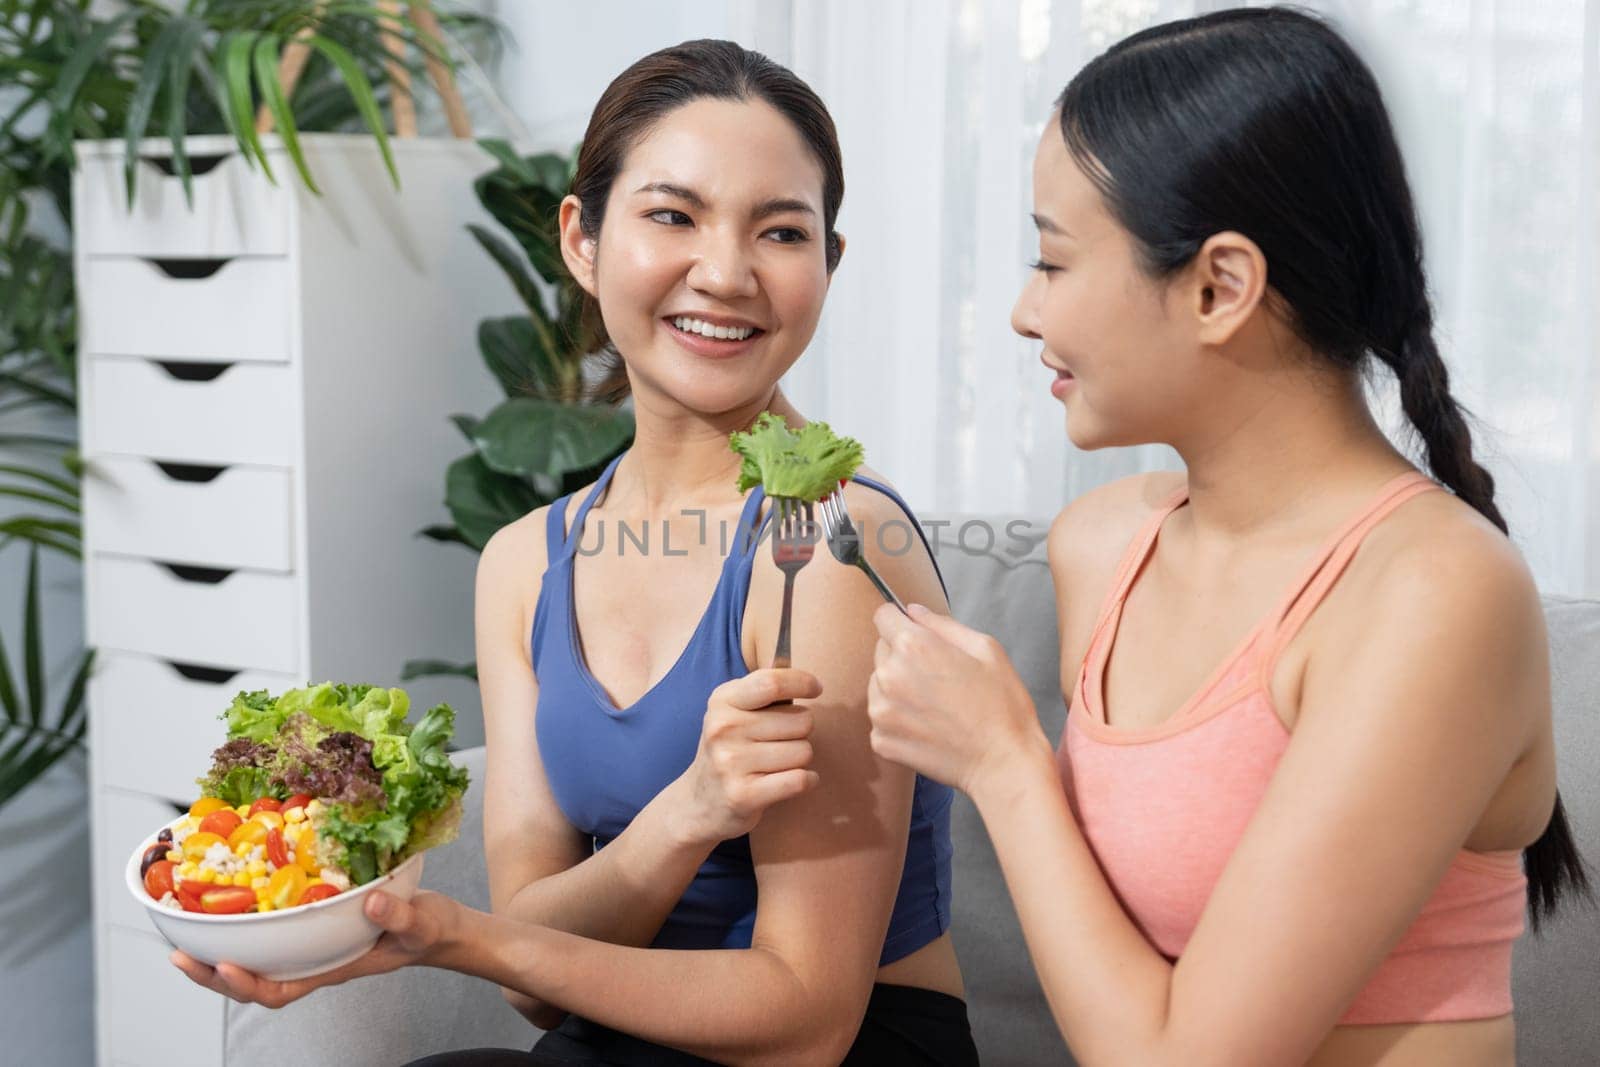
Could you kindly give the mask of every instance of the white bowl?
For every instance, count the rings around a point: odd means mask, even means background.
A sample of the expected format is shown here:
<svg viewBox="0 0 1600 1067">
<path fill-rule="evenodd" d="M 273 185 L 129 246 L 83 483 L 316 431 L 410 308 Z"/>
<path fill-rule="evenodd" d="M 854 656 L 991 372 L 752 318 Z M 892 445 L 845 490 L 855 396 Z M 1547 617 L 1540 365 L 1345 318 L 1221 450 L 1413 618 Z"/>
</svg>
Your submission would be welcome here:
<svg viewBox="0 0 1600 1067">
<path fill-rule="evenodd" d="M 424 853 L 417 854 L 386 875 L 322 901 L 278 911 L 227 915 L 204 914 L 167 907 L 149 896 L 139 871 L 144 852 L 157 841 L 157 834 L 151 834 L 131 856 L 126 869 L 127 888 L 149 912 L 155 927 L 170 944 L 210 966 L 227 961 L 270 980 L 289 980 L 321 974 L 359 958 L 375 944 L 383 930 L 364 915 L 364 897 L 378 888 L 400 899 L 411 899 L 422 874 Z"/>
</svg>

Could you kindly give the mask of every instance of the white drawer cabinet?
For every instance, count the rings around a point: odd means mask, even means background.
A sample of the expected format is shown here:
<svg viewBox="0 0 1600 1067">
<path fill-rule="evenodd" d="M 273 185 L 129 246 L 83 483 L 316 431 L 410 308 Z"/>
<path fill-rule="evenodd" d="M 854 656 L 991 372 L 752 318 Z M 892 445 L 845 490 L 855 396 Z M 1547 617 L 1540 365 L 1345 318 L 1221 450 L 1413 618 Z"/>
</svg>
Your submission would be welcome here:
<svg viewBox="0 0 1600 1067">
<path fill-rule="evenodd" d="M 170 172 L 170 156 L 155 148 L 138 167 L 136 194 L 131 211 L 126 201 L 122 156 L 93 147 L 79 157 L 81 179 L 75 192 L 76 240 L 88 254 L 163 257 L 227 257 L 245 255 L 288 255 L 292 193 L 282 182 L 276 186 L 262 180 L 232 145 L 217 140 L 209 152 L 191 157 L 193 206 L 188 206 L 180 179 Z"/>
<path fill-rule="evenodd" d="M 102 648 L 90 687 L 90 699 L 100 720 L 98 736 L 117 759 L 105 762 L 103 782 L 106 786 L 187 804 L 197 796 L 195 781 L 208 767 L 210 755 L 222 740 L 223 726 L 218 717 L 237 692 L 264 689 L 276 692 L 301 684 L 298 676 L 254 669 L 225 668 Z M 156 823 L 144 822 L 133 830 L 132 837 L 146 832 Z M 131 845 L 119 843 L 124 860 Z"/>
<path fill-rule="evenodd" d="M 89 552 L 140 556 L 182 563 L 288 572 L 292 569 L 293 512 L 291 472 L 285 468 L 175 463 L 141 456 L 102 455 L 91 462 L 82 484 L 88 507 L 98 518 Z"/>
<path fill-rule="evenodd" d="M 297 673 L 301 660 L 298 584 L 293 575 L 220 568 L 204 568 L 149 559 L 93 554 L 87 559 L 88 585 L 97 601 L 89 617 L 88 642 L 96 648 L 135 651 L 157 656 L 218 666 L 244 664 L 284 673 Z"/>
<path fill-rule="evenodd" d="M 471 658 L 472 555 L 415 536 L 439 517 L 444 469 L 464 450 L 449 415 L 487 410 L 500 396 L 476 349 L 476 326 L 485 317 L 516 313 L 516 297 L 465 228 L 486 221 L 471 184 L 494 163 L 472 143 L 415 139 L 392 144 L 403 187 L 396 193 L 368 138 L 305 134 L 302 141 L 323 198 L 295 184 L 280 145 L 269 140 L 280 187 L 245 166 L 226 138 L 191 138 L 188 149 L 207 169 L 196 177 L 193 211 L 160 165 L 166 144 L 147 142 L 133 211 L 125 208 L 119 143 L 80 143 L 74 187 L 81 336 L 79 367 L 84 487 L 86 633 L 98 656 L 89 688 L 99 1063 L 132 1065 L 225 1064 L 222 999 L 191 985 L 166 962 L 167 950 L 122 880 L 129 852 L 180 803 L 188 803 L 226 729 L 217 717 L 240 689 L 284 689 L 322 679 L 394 685 L 407 658 Z M 406 685 L 419 708 L 450 700 L 464 745 L 482 737 L 475 690 L 460 680 L 422 680 Z M 168 1039 L 158 1021 L 176 1019 L 183 1039 Z"/>
<path fill-rule="evenodd" d="M 104 950 L 96 960 L 104 972 L 100 986 L 108 1032 L 115 1034 L 116 1046 L 100 1051 L 101 1062 L 130 1065 L 158 1064 L 162 1067 L 216 1067 L 223 1062 L 223 1033 L 224 1011 L 216 995 L 196 985 L 166 961 L 171 948 L 155 933 L 114 926 L 109 929 Z"/>
<path fill-rule="evenodd" d="M 287 467 L 296 465 L 300 436 L 293 432 L 301 409 L 296 396 L 300 379 L 287 365 L 96 357 L 88 356 L 79 364 L 84 388 L 80 402 L 88 448 L 96 454 L 122 454 L 190 462 L 241 463 Z"/>
<path fill-rule="evenodd" d="M 82 261 L 80 285 L 93 296 L 80 318 L 80 352 L 91 358 L 102 355 L 285 362 L 290 357 L 290 278 L 285 258 L 157 258 L 93 256 Z"/>
</svg>

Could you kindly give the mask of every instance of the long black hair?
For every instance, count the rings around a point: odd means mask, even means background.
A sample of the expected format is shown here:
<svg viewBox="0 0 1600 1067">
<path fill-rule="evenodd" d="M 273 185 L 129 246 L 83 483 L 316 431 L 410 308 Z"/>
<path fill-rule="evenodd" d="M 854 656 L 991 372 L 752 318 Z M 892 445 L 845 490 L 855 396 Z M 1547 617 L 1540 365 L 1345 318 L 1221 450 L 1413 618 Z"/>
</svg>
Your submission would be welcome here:
<svg viewBox="0 0 1600 1067">
<path fill-rule="evenodd" d="M 1145 273 L 1167 279 L 1193 260 L 1208 237 L 1222 231 L 1240 232 L 1258 244 L 1269 265 L 1271 290 L 1305 342 L 1322 357 L 1356 370 L 1375 357 L 1397 377 L 1403 409 L 1416 431 L 1432 475 L 1504 532 L 1508 525 L 1495 504 L 1493 478 L 1473 457 L 1470 433 L 1433 338 L 1433 313 L 1426 286 L 1420 228 L 1399 150 L 1380 91 L 1370 70 L 1338 33 L 1312 15 L 1281 7 L 1229 10 L 1159 25 L 1123 40 L 1083 68 L 1058 99 L 1061 129 L 1070 152 L 1136 242 Z M 1565 894 L 1590 895 L 1589 881 L 1558 793 L 1544 833 L 1524 851 L 1532 923 L 1536 929 Z"/>
</svg>

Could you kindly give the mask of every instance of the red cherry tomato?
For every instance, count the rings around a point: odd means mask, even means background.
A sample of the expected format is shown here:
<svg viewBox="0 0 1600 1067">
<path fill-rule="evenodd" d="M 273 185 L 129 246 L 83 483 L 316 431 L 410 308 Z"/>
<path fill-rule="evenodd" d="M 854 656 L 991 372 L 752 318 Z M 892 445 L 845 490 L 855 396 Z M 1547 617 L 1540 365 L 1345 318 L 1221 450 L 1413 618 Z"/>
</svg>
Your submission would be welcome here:
<svg viewBox="0 0 1600 1067">
<path fill-rule="evenodd" d="M 276 799 L 269 796 L 264 796 L 254 801 L 248 810 L 248 815 L 253 816 L 260 810 L 277 811 L 281 810 L 281 803 Z"/>
<path fill-rule="evenodd" d="M 303 809 L 313 799 L 309 794 L 299 793 L 290 797 L 283 802 L 280 810 L 285 811 L 298 807 Z"/>
<path fill-rule="evenodd" d="M 150 866 L 147 870 L 144 877 L 144 885 L 149 895 L 154 899 L 159 901 L 169 892 L 173 890 L 172 872 L 174 865 L 170 860 L 160 860 Z"/>
<path fill-rule="evenodd" d="M 290 862 L 282 831 L 275 827 L 268 831 L 265 844 L 267 857 L 274 865 L 280 868 L 289 866 Z"/>
<path fill-rule="evenodd" d="M 200 898 L 209 886 L 194 880 L 185 880 L 177 886 L 176 895 L 182 910 L 190 912 L 202 912 Z"/>
<path fill-rule="evenodd" d="M 298 904 L 303 905 L 309 904 L 336 896 L 339 891 L 332 885 L 325 883 L 320 883 L 308 887 L 299 899 Z"/>
<path fill-rule="evenodd" d="M 210 886 L 200 895 L 200 904 L 203 911 L 210 914 L 237 914 L 252 910 L 256 905 L 256 897 L 254 891 L 248 887 L 230 886 L 222 887 Z"/>
<path fill-rule="evenodd" d="M 206 815 L 201 821 L 198 828 L 199 832 L 207 832 L 214 833 L 224 839 L 228 839 L 234 831 L 244 822 L 235 811 L 226 807 Z"/>
</svg>

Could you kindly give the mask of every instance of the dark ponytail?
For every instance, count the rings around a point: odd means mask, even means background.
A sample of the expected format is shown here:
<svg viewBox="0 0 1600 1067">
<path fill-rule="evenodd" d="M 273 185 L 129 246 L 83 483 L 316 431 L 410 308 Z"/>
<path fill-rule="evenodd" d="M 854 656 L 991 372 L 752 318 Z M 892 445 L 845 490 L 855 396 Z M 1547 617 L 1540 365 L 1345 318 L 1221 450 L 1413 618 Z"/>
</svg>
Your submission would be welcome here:
<svg viewBox="0 0 1600 1067">
<path fill-rule="evenodd" d="M 1433 318 L 1425 281 L 1420 226 L 1384 102 L 1372 73 L 1342 38 L 1316 17 L 1286 8 L 1235 9 L 1157 26 L 1123 40 L 1083 68 L 1059 98 L 1061 128 L 1069 150 L 1138 245 L 1144 270 L 1156 279 L 1171 277 L 1190 262 L 1210 235 L 1231 229 L 1256 241 L 1269 265 L 1272 291 L 1307 344 L 1325 358 L 1354 371 L 1375 357 L 1391 369 L 1399 382 L 1402 403 L 1435 478 L 1506 533 L 1490 474 L 1475 460 L 1466 416 L 1450 392 L 1448 374 L 1433 339 Z M 1547 828 L 1524 852 L 1532 924 L 1537 929 L 1566 894 L 1590 896 L 1589 880 L 1558 794 Z"/>
</svg>

